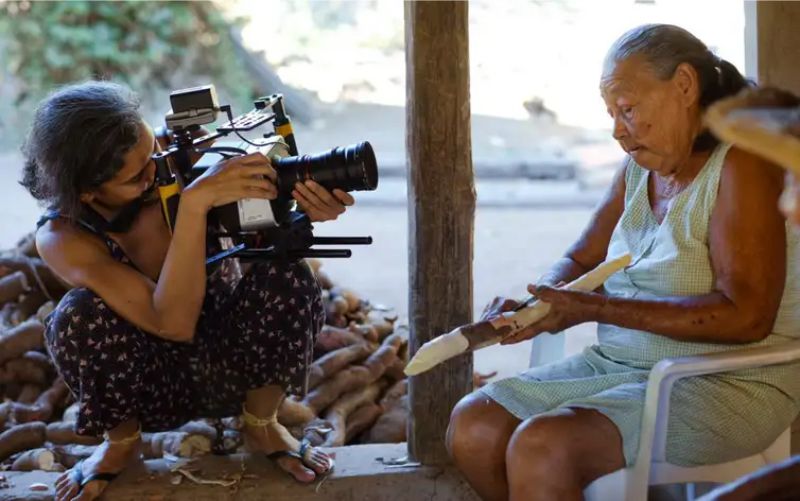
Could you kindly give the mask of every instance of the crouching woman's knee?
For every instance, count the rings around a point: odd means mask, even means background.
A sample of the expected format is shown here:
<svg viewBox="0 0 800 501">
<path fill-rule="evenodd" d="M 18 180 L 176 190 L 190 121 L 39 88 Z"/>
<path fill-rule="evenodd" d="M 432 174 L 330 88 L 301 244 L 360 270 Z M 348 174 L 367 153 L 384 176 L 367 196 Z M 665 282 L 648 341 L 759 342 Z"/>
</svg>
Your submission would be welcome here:
<svg viewBox="0 0 800 501">
<path fill-rule="evenodd" d="M 304 259 L 294 261 L 286 260 L 263 261 L 255 263 L 245 275 L 244 280 L 251 283 L 251 288 L 258 290 L 289 291 L 295 291 L 302 292 L 307 294 L 314 291 L 319 292 L 320 289 L 312 268 Z"/>
<path fill-rule="evenodd" d="M 295 262 L 273 261 L 256 263 L 244 278 L 244 287 L 246 291 L 247 302 L 260 311 L 270 310 L 280 316 L 290 313 L 298 316 L 311 318 L 314 324 L 318 324 L 317 329 L 321 328 L 325 313 L 321 291 L 311 268 L 303 259 Z"/>
<path fill-rule="evenodd" d="M 49 343 L 57 345 L 67 342 L 74 344 L 86 339 L 87 331 L 92 332 L 100 326 L 96 325 L 102 320 L 103 314 L 107 307 L 101 298 L 88 288 L 78 287 L 70 290 L 64 295 L 55 308 L 45 319 L 46 333 Z"/>
<path fill-rule="evenodd" d="M 97 295 L 88 288 L 72 288 L 65 294 L 51 314 L 46 318 L 45 336 L 48 349 L 56 364 L 60 366 L 97 356 L 103 359 L 122 348 L 134 350 L 138 335 L 142 335 L 135 327 L 117 314 Z"/>
</svg>

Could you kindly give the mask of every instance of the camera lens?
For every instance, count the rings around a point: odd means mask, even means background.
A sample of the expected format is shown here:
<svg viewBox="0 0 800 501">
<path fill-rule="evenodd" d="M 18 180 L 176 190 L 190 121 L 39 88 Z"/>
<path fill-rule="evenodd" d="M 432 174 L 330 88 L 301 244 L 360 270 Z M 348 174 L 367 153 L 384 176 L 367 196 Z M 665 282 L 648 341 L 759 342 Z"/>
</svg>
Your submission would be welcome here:
<svg viewBox="0 0 800 501">
<path fill-rule="evenodd" d="M 286 194 L 290 193 L 297 182 L 303 182 L 307 180 L 313 180 L 328 190 L 339 189 L 347 192 L 354 191 L 367 191 L 377 189 L 378 177 L 377 165 L 374 152 L 369 142 L 365 141 L 353 145 L 336 147 L 328 151 L 315 154 L 280 158 L 273 161 L 278 174 L 278 183 L 280 191 Z"/>
</svg>

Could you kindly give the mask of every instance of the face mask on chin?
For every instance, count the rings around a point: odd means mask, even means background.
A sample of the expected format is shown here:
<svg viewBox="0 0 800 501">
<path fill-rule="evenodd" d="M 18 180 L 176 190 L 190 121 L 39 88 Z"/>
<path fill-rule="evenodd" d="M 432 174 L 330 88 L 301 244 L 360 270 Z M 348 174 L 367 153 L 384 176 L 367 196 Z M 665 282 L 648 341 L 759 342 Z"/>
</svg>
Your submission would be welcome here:
<svg viewBox="0 0 800 501">
<path fill-rule="evenodd" d="M 124 206 L 119 211 L 111 220 L 107 220 L 96 211 L 89 206 L 85 204 L 85 214 L 81 217 L 98 231 L 105 233 L 124 233 L 128 231 L 144 206 L 157 199 L 156 184 L 154 184 L 138 197 Z"/>
</svg>

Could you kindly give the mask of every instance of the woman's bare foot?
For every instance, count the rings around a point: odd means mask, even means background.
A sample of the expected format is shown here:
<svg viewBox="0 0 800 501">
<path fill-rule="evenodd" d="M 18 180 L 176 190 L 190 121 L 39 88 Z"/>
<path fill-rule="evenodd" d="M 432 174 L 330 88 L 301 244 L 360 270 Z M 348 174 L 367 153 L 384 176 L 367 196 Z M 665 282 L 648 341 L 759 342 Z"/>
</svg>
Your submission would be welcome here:
<svg viewBox="0 0 800 501">
<path fill-rule="evenodd" d="M 247 447 L 251 451 L 256 451 L 268 454 L 280 451 L 288 451 L 297 452 L 300 446 L 300 442 L 292 436 L 288 430 L 275 420 L 268 425 L 256 426 L 245 424 L 244 429 Z M 332 464 L 330 456 L 321 451 L 314 449 L 310 454 L 306 464 L 296 457 L 286 456 L 276 459 L 277 463 L 282 469 L 290 474 L 298 481 L 304 483 L 309 483 L 315 480 L 317 474 L 327 474 Z"/>
<path fill-rule="evenodd" d="M 129 443 L 110 443 L 106 441 L 99 445 L 90 457 L 78 464 L 74 468 L 80 468 L 80 475 L 71 470 L 64 473 L 56 481 L 56 492 L 55 501 L 90 501 L 99 497 L 109 482 L 99 479 L 88 482 L 82 489 L 76 479 L 87 478 L 91 475 L 103 472 L 115 474 L 119 473 L 131 464 L 140 460 L 140 450 L 141 440 Z"/>
</svg>

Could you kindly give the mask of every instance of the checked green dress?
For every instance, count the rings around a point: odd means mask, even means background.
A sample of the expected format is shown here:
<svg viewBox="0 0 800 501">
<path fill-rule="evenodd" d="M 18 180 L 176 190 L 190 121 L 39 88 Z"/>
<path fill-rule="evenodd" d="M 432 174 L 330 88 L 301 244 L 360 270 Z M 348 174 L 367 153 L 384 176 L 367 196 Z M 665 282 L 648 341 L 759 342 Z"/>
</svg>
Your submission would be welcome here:
<svg viewBox="0 0 800 501">
<path fill-rule="evenodd" d="M 626 463 L 632 465 L 636 457 L 648 373 L 654 364 L 665 358 L 741 349 L 743 345 L 682 342 L 644 331 L 599 324 L 598 343 L 585 349 L 583 353 L 546 365 L 530 369 L 517 376 L 498 381 L 480 390 L 520 419 L 567 407 L 596 409 L 613 421 L 621 433 Z M 722 144 L 717 147 L 693 182 L 676 197 L 661 225 L 655 219 L 648 200 L 648 172 L 631 160 L 626 171 L 625 208 L 610 241 L 608 255 L 613 257 L 629 251 L 634 259 L 628 268 L 613 275 L 605 286 L 610 295 L 634 298 L 701 295 L 713 291 L 714 276 L 709 253 L 709 223 L 715 204 L 723 161 L 730 146 Z M 673 388 L 668 424 L 667 459 L 674 464 L 685 465 L 711 464 L 740 458 L 764 450 L 792 422 L 800 410 L 800 363 L 682 379 Z M 782 301 L 772 335 L 747 347 L 781 344 L 800 336 L 800 260 L 797 236 L 787 223 L 787 278 Z"/>
</svg>

